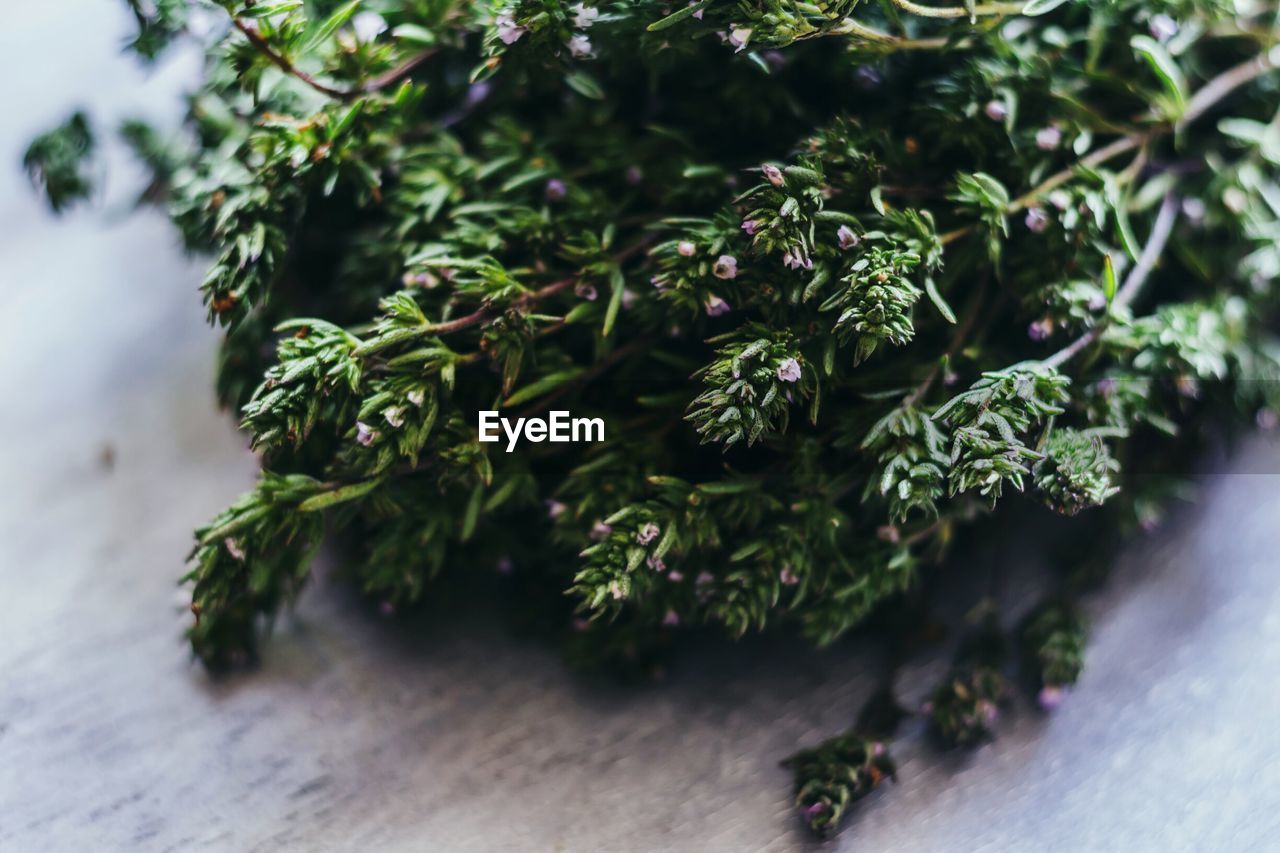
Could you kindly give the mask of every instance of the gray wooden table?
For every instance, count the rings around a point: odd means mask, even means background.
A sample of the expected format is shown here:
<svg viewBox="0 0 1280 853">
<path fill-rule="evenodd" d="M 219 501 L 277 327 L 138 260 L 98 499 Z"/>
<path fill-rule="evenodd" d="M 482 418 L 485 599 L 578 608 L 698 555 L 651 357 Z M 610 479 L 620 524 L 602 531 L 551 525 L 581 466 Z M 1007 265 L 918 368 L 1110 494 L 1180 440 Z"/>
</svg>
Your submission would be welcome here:
<svg viewBox="0 0 1280 853">
<path fill-rule="evenodd" d="M 116 51 L 127 22 L 112 0 L 52 0 L 7 11 L 0 39 L 0 79 L 7 81 L 0 137 L 0 655 L 0 850 L 166 849 L 609 850 L 792 850 L 814 846 L 788 812 L 789 777 L 776 761 L 798 746 L 842 729 L 871 685 L 868 660 L 854 648 L 817 654 L 782 640 L 696 647 L 658 685 L 628 688 L 585 682 L 567 673 L 552 651 L 513 640 L 481 606 L 419 628 L 379 620 L 341 584 L 320 581 L 271 644 L 259 671 L 215 684 L 190 663 L 179 637 L 187 617 L 176 582 L 192 528 L 250 483 L 256 466 L 210 395 L 214 343 L 194 293 L 201 269 L 178 252 L 174 235 L 159 214 L 122 215 L 137 174 L 112 148 L 109 188 L 92 210 L 60 222 L 44 214 L 15 169 L 24 140 L 78 102 L 94 104 L 100 120 L 140 113 L 173 119 L 180 88 L 198 72 L 192 57 L 178 57 L 149 76 Z M 1280 447 L 1259 439 L 1222 473 L 1205 477 L 1205 499 L 1149 541 L 1134 544 L 1111 588 L 1091 605 L 1095 629 L 1088 670 L 1071 700 L 1049 720 L 1024 712 L 1011 720 L 1000 739 L 967 760 L 937 757 L 911 736 L 900 749 L 901 782 L 862 807 L 832 850 L 1264 850 L 1280 845 L 1280 465 Z M 932 673 L 913 672 L 904 679 L 910 694 Z"/>
</svg>

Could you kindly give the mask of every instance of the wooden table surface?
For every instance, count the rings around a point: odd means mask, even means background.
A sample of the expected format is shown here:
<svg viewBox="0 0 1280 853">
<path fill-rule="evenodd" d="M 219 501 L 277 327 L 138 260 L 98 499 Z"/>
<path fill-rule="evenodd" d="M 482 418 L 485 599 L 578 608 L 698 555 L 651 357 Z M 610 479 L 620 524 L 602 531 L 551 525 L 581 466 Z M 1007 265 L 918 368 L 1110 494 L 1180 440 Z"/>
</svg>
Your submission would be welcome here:
<svg viewBox="0 0 1280 853">
<path fill-rule="evenodd" d="M 201 264 L 182 258 L 174 233 L 158 213 L 124 214 L 139 174 L 111 147 L 108 189 L 92 208 L 59 222 L 44 214 L 15 167 L 26 139 L 79 103 L 94 105 L 101 127 L 139 112 L 173 122 L 182 88 L 198 71 L 192 56 L 179 56 L 149 75 L 116 51 L 128 22 L 113 0 L 51 0 L 8 11 L 0 42 L 5 118 L 0 124 L 0 586 L 0 850 L 644 850 L 734 851 L 816 848 L 789 814 L 789 775 L 776 761 L 797 747 L 842 729 L 871 685 L 871 663 L 856 647 L 817 653 L 783 640 L 697 645 L 677 661 L 661 684 L 625 688 L 585 681 L 568 673 L 551 650 L 514 640 L 481 605 L 417 626 L 384 621 L 341 584 L 320 579 L 268 647 L 263 667 L 216 683 L 191 664 L 180 638 L 187 616 L 177 583 L 192 528 L 250 484 L 256 466 L 229 422 L 210 401 L 214 333 L 205 327 L 195 291 Z M 1052 719 L 1019 712 L 997 742 L 966 759 L 935 756 L 913 735 L 899 748 L 901 782 L 859 809 L 848 830 L 823 850 L 1264 850 L 1280 842 L 1280 446 L 1260 438 L 1205 482 L 1203 501 L 1126 555 L 1115 583 L 1089 606 L 1094 626 L 1088 668 L 1078 690 Z M 916 695 L 938 670 L 925 666 L 903 680 Z M 1017 559 L 1032 565 L 1044 558 L 1025 542 Z"/>
</svg>

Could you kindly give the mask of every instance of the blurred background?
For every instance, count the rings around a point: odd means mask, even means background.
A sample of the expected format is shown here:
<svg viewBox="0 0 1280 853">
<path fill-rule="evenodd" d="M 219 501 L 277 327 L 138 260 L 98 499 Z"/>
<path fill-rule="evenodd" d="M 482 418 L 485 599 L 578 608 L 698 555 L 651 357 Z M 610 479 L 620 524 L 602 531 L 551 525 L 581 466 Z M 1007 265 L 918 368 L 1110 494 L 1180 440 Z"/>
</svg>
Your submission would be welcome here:
<svg viewBox="0 0 1280 853">
<path fill-rule="evenodd" d="M 412 625 L 384 619 L 322 566 L 297 611 L 282 621 L 256 670 L 214 682 L 191 661 L 181 635 L 189 615 L 178 583 L 193 528 L 252 483 L 256 463 L 211 394 L 215 343 L 196 294 L 202 263 L 185 256 L 161 212 L 130 209 L 145 179 L 119 148 L 108 144 L 104 188 L 91 205 L 59 220 L 48 215 L 19 168 L 25 144 L 78 106 L 90 107 L 101 131 L 135 115 L 175 128 L 184 90 L 199 74 L 199 57 L 179 52 L 149 70 L 119 52 L 132 22 L 117 0 L 50 0 L 9 5 L 0 37 L 4 116 L 0 126 L 0 649 L 0 850 L 86 849 L 685 850 L 1264 850 L 1280 840 L 1280 570 L 1280 443 L 1258 437 L 1202 478 L 1202 499 L 1127 551 L 1112 583 L 1088 603 L 1093 628 L 1086 674 L 1066 704 L 1049 718 L 1019 706 L 996 742 L 971 754 L 937 756 L 910 724 L 899 747 L 900 780 L 860 805 L 839 838 L 822 844 L 808 836 L 790 811 L 790 775 L 778 760 L 847 726 L 876 682 L 876 658 L 853 643 L 819 652 L 779 638 L 694 642 L 654 684 L 626 686 L 585 680 L 566 670 L 555 650 L 524 643 L 482 604 L 433 610 Z M 1029 534 L 1017 532 L 988 554 L 1032 577 L 1045 558 Z M 903 674 L 902 697 L 917 702 L 940 668 L 924 663 Z"/>
</svg>

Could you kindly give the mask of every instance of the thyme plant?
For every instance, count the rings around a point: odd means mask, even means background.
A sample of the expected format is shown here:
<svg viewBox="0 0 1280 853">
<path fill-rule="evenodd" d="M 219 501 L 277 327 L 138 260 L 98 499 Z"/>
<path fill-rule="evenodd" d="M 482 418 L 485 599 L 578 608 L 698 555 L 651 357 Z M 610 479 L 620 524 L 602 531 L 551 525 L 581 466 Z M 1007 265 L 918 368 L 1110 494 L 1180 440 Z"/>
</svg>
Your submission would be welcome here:
<svg viewBox="0 0 1280 853">
<path fill-rule="evenodd" d="M 1003 521 L 1033 505 L 1070 517 L 1101 555 L 1132 530 L 1153 524 L 1202 437 L 1223 424 L 1275 421 L 1280 210 L 1280 34 L 1275 6 L 1258 0 L 1042 0 L 925 5 L 909 0 L 491 0 L 130 0 L 140 28 L 132 49 L 149 60 L 176 40 L 198 41 L 207 56 L 205 84 L 191 95 L 185 131 L 174 138 L 134 122 L 123 135 L 156 174 L 146 199 L 163 199 L 188 246 L 212 258 L 200 294 L 223 340 L 217 387 L 263 460 L 259 484 L 198 531 L 190 565 L 193 652 L 214 668 L 250 659 L 271 616 L 306 585 L 309 560 L 328 532 L 341 538 L 351 576 L 389 608 L 429 597 L 438 574 L 513 569 L 543 620 L 562 629 L 574 654 L 613 665 L 690 626 L 716 625 L 733 635 L 778 628 L 827 645 L 873 618 L 879 631 L 908 630 L 940 562 L 969 529 L 998 535 Z M 894 775 L 890 728 L 862 724 L 793 760 L 800 815 L 818 832 L 834 831 L 851 804 Z M 966 745 L 991 737 L 1010 687 L 1000 619 L 986 617 L 924 709 L 944 743 Z M 1076 605 L 1085 553 L 1010 641 L 1043 705 L 1054 705 L 1081 673 L 1085 629 Z M 24 165 L 58 211 L 91 194 L 92 121 L 80 114 L 33 143 Z M 481 409 L 531 417 L 555 408 L 605 420 L 606 441 L 592 445 L 480 443 L 475 424 Z"/>
</svg>

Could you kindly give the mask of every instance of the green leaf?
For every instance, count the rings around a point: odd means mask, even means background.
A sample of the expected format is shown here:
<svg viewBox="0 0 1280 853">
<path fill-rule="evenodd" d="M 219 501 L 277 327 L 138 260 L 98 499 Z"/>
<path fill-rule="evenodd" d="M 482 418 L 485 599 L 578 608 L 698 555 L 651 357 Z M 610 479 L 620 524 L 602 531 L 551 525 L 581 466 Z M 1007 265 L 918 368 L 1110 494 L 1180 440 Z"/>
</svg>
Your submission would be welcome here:
<svg viewBox="0 0 1280 853">
<path fill-rule="evenodd" d="M 994 209 L 1002 210 L 1009 205 L 1009 195 L 1007 189 L 999 180 L 984 172 L 976 172 L 971 175 L 972 179 L 981 192 L 988 205 Z"/>
<path fill-rule="evenodd" d="M 881 186 L 877 185 L 870 190 L 870 200 L 874 209 L 882 216 L 886 216 L 886 210 L 882 198 L 883 190 Z"/>
<path fill-rule="evenodd" d="M 1184 76 L 1174 60 L 1163 45 L 1151 37 L 1144 35 L 1135 35 L 1130 42 L 1131 47 L 1145 59 L 1159 78 L 1176 106 L 1179 115 L 1185 107 L 1187 87 Z M 1177 118 L 1176 114 L 1169 118 Z"/>
<path fill-rule="evenodd" d="M 536 398 L 562 385 L 579 377 L 583 372 L 579 369 L 563 371 L 547 375 L 519 389 L 503 402 L 503 407 L 512 407 Z"/>
<path fill-rule="evenodd" d="M 304 5 L 303 0 L 283 0 L 283 2 L 268 3 L 263 5 L 244 8 L 238 13 L 240 17 L 255 19 L 265 18 L 292 11 L 300 8 Z"/>
<path fill-rule="evenodd" d="M 328 19 L 318 25 L 308 38 L 303 47 L 303 52 L 309 52 L 319 46 L 334 34 L 339 29 L 350 20 L 364 0 L 351 0 L 332 14 Z"/>
<path fill-rule="evenodd" d="M 1111 256 L 1109 253 L 1104 256 L 1104 292 L 1108 305 L 1112 304 L 1118 288 L 1115 270 Z"/>
<path fill-rule="evenodd" d="M 650 32 L 659 32 L 691 17 L 704 9 L 710 4 L 710 0 L 700 0 L 702 1 L 679 9 L 670 15 L 651 24 L 646 29 Z"/>
<path fill-rule="evenodd" d="M 579 70 L 567 75 L 565 81 L 571 89 L 588 98 L 595 100 L 603 100 L 606 94 L 597 81 L 587 72 Z"/>
<path fill-rule="evenodd" d="M 334 505 L 359 498 L 367 494 L 379 486 L 382 482 L 381 477 L 345 486 L 313 496 L 301 502 L 296 509 L 301 512 L 312 512 L 321 510 Z"/>
<path fill-rule="evenodd" d="M 941 315 L 951 324 L 955 324 L 957 319 L 953 311 L 938 291 L 936 285 L 932 276 L 927 276 L 924 282 L 925 291 L 928 296 Z"/>
<path fill-rule="evenodd" d="M 401 24 L 393 30 L 394 37 L 401 41 L 424 46 L 431 46 L 437 43 L 438 39 L 435 33 L 429 29 L 415 24 Z"/>
<path fill-rule="evenodd" d="M 602 329 L 603 336 L 608 337 L 613 329 L 621 304 L 624 291 L 624 279 L 620 267 L 614 265 L 610 271 L 611 298 L 607 308 Z"/>
<path fill-rule="evenodd" d="M 473 490 L 466 508 L 460 535 L 460 541 L 465 542 L 469 540 L 475 531 L 482 506 L 485 488 L 483 483 L 477 483 Z"/>
<path fill-rule="evenodd" d="M 1127 197 L 1117 181 L 1111 175 L 1107 175 L 1104 186 L 1104 195 L 1114 215 L 1117 231 L 1126 252 L 1132 260 L 1136 261 L 1140 255 L 1141 247 L 1134 233 L 1128 216 Z"/>
<path fill-rule="evenodd" d="M 1068 0 L 1030 0 L 1024 6 L 1020 14 L 1027 16 L 1037 16 L 1045 14 L 1064 4 Z"/>
</svg>

